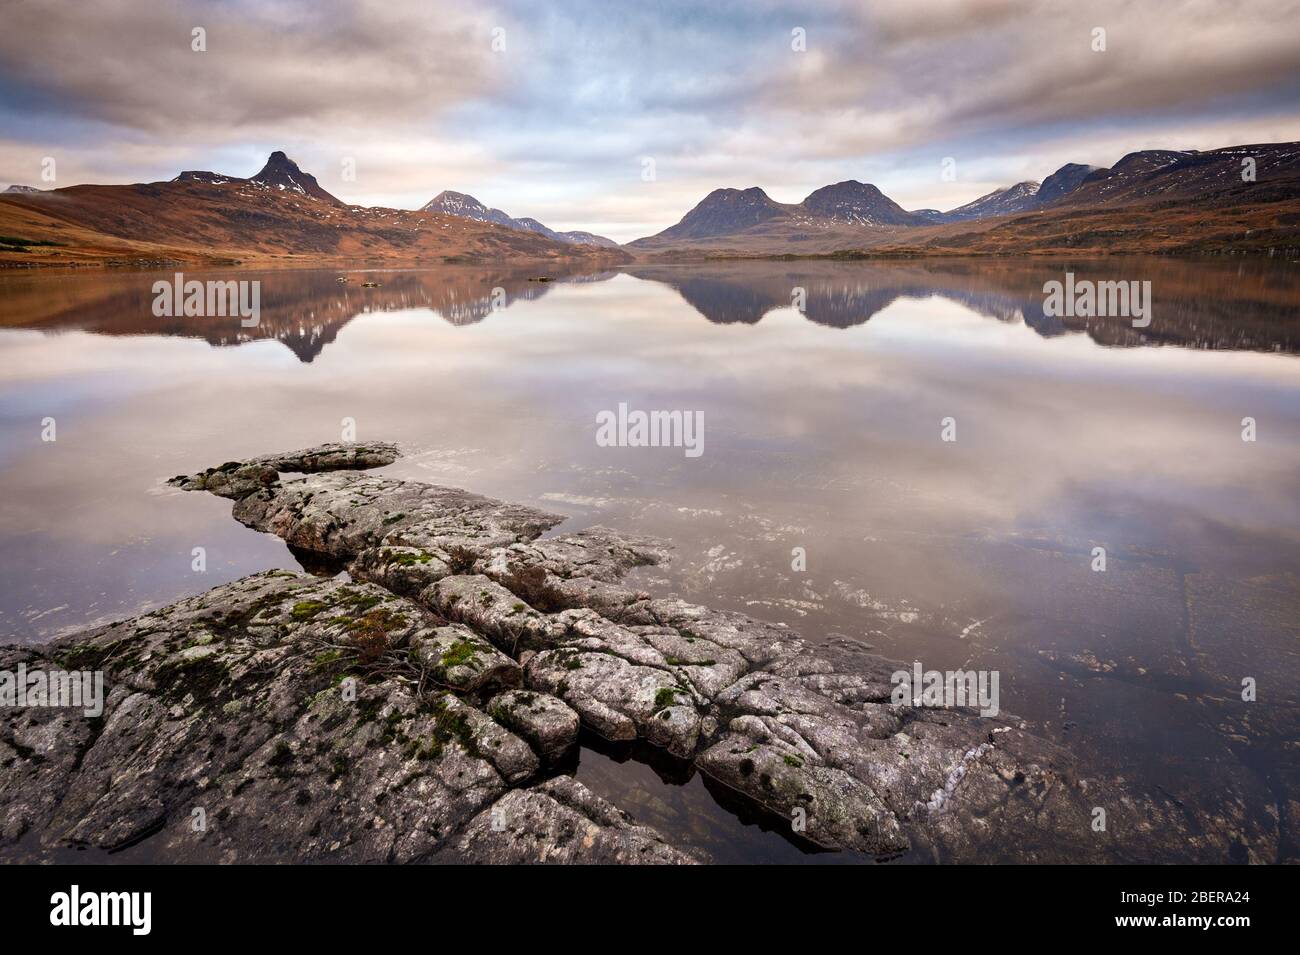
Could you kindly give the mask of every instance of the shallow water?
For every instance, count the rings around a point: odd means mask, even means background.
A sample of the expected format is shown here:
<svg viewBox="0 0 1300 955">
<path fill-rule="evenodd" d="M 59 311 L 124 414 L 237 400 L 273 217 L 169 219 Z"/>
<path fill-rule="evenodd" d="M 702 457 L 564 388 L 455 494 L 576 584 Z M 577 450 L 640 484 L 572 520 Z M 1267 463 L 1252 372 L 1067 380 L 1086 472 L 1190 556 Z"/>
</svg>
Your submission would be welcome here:
<svg viewBox="0 0 1300 955">
<path fill-rule="evenodd" d="M 369 273 L 339 284 L 336 271 L 229 272 L 262 282 L 261 325 L 241 330 L 237 319 L 153 318 L 151 273 L 0 274 L 0 639 L 30 642 L 137 612 L 271 566 L 299 566 L 282 542 L 234 523 L 226 500 L 164 489 L 164 478 L 243 457 L 340 439 L 342 419 L 355 419 L 358 439 L 398 440 L 412 453 L 387 472 L 541 506 L 570 517 L 557 533 L 596 523 L 671 538 L 677 553 L 671 565 L 638 571 L 638 586 L 787 623 L 810 639 L 865 642 L 895 659 L 1000 672 L 1001 704 L 1093 764 L 1169 793 L 1205 824 L 1280 829 L 1283 856 L 1295 856 L 1300 599 L 1300 268 L 1290 263 L 1114 259 L 1103 263 L 757 263 L 638 267 L 592 275 L 467 268 Z M 645 821 L 731 861 L 777 861 L 802 852 L 779 835 L 739 820 L 699 778 L 660 772 L 641 757 L 587 747 L 575 772 Z M 1139 332 L 1126 320 L 1045 319 L 1041 287 L 1070 269 L 1081 277 L 1151 279 L 1155 317 Z M 689 458 L 681 448 L 598 447 L 596 415 L 618 408 L 703 412 L 703 454 Z M 206 548 L 207 572 L 191 571 L 192 548 Z M 1241 702 L 1244 677 L 1258 681 L 1258 701 Z M 41 441 L 43 418 L 56 419 L 57 441 Z M 941 441 L 941 420 L 955 418 L 956 442 Z M 1095 546 L 1107 549 L 1107 571 L 1091 570 Z M 1257 441 L 1241 441 L 1246 416 L 1256 419 Z M 794 547 L 806 551 L 806 572 L 791 569 Z"/>
</svg>

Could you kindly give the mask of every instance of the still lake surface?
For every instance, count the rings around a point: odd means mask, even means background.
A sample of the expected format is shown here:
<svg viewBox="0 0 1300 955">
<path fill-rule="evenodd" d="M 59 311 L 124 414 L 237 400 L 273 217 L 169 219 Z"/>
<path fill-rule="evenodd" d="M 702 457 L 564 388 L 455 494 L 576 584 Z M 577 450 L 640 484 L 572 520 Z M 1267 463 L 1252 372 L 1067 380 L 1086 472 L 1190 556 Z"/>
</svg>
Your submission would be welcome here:
<svg viewBox="0 0 1300 955">
<path fill-rule="evenodd" d="M 151 285 L 173 273 L 2 274 L 0 287 L 0 641 L 33 642 L 121 618 L 268 567 L 299 567 L 282 541 L 237 525 L 226 500 L 165 489 L 166 477 L 253 455 L 339 440 L 343 418 L 355 419 L 358 439 L 397 440 L 409 454 L 385 472 L 543 507 L 570 516 L 558 533 L 597 523 L 673 540 L 674 562 L 638 572 L 637 586 L 786 623 L 812 641 L 853 640 L 926 668 L 999 670 L 1002 705 L 1095 766 L 1167 793 L 1207 828 L 1242 824 L 1278 832 L 1283 858 L 1296 858 L 1300 821 L 1300 267 L 1297 263 L 1115 259 L 1102 262 L 752 263 L 636 266 L 592 275 L 466 267 L 339 274 L 336 270 L 187 273 L 187 277 L 261 280 L 261 325 L 243 330 L 237 318 L 154 318 Z M 725 861 L 852 861 L 803 853 L 682 768 L 591 741 L 570 771 L 644 821 Z M 1080 278 L 1151 279 L 1155 315 L 1145 330 L 1125 320 L 1044 318 L 1042 284 L 1070 270 Z M 619 407 L 703 412 L 705 449 L 598 447 L 596 415 Z M 191 548 L 207 549 L 207 573 L 191 571 Z M 955 418 L 956 442 L 941 441 L 941 419 Z M 41 441 L 44 418 L 56 419 L 57 441 Z M 1257 702 L 1241 701 L 1243 679 L 1256 681 Z M 1241 440 L 1244 417 L 1255 418 L 1256 441 Z M 804 548 L 806 571 L 792 570 L 792 549 Z M 1092 570 L 1095 547 L 1107 551 L 1106 571 Z"/>
</svg>

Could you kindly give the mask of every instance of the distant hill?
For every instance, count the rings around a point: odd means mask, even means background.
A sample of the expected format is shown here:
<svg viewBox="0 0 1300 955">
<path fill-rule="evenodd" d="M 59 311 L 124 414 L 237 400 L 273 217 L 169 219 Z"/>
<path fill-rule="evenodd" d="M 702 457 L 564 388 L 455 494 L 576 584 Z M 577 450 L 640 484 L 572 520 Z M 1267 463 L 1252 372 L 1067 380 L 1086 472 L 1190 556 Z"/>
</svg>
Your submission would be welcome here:
<svg viewBox="0 0 1300 955">
<path fill-rule="evenodd" d="M 519 230 L 531 232 L 565 243 L 596 246 L 607 248 L 619 248 L 619 244 L 610 239 L 584 231 L 556 232 L 534 218 L 515 218 L 498 209 L 488 207 L 470 195 L 452 191 L 444 191 L 422 207 L 421 211 L 437 212 L 481 222 L 488 222 Z"/>
</svg>

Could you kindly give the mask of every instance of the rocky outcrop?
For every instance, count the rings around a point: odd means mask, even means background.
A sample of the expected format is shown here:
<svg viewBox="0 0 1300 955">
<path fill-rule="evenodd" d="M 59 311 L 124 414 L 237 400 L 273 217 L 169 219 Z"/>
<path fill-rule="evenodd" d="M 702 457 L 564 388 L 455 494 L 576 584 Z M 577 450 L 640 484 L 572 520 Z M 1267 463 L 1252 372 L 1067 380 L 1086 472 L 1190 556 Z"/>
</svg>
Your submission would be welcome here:
<svg viewBox="0 0 1300 955">
<path fill-rule="evenodd" d="M 346 563 L 351 580 L 277 571 L 245 578 L 133 620 L 103 627 L 44 648 L 3 650 L 0 665 L 104 671 L 108 688 L 103 716 L 40 708 L 0 710 L 0 856 L 41 859 L 68 845 L 111 851 L 140 843 L 155 859 L 548 862 L 690 862 L 702 854 L 668 842 L 555 768 L 577 744 L 579 725 L 610 740 L 644 740 L 817 846 L 886 858 L 907 852 L 936 861 L 1099 861 L 1225 858 L 1231 836 L 1194 826 L 1174 803 L 1133 792 L 1118 781 L 1086 776 L 1063 751 L 1008 715 L 987 718 L 967 709 L 922 709 L 890 702 L 890 674 L 900 666 L 853 647 L 814 647 L 784 627 L 630 589 L 620 581 L 631 568 L 664 559 L 662 544 L 599 527 L 543 538 L 561 517 L 464 492 L 360 472 L 395 459 L 392 445 L 333 446 L 227 464 L 171 483 L 234 498 L 234 517 L 301 550 Z M 1248 851 L 1271 857 L 1265 834 Z M 1095 829 L 1098 807 L 1107 814 L 1105 831 Z"/>
</svg>

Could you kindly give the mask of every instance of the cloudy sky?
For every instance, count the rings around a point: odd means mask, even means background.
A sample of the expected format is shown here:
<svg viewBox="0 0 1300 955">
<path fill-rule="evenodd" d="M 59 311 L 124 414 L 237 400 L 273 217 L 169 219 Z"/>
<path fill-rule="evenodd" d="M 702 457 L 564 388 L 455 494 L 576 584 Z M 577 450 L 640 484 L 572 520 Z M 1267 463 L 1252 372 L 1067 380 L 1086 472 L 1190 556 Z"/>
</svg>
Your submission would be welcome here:
<svg viewBox="0 0 1300 955">
<path fill-rule="evenodd" d="M 1067 161 L 1109 165 L 1126 152 L 1144 148 L 1199 148 L 1300 138 L 1300 0 L 874 0 L 785 3 L 760 0 L 482 0 L 0 0 L 0 182 L 39 184 L 42 158 L 56 157 L 57 185 L 167 180 L 184 168 L 251 176 L 273 149 L 283 148 L 332 192 L 349 202 L 415 209 L 444 188 L 467 192 L 516 216 L 533 216 L 559 229 L 586 229 L 625 241 L 668 227 L 714 187 L 760 185 L 776 200 L 796 202 L 820 185 L 851 178 L 875 183 L 907 208 L 951 208 L 1001 186 L 1046 175 Z M 196 26 L 206 31 L 206 52 L 191 49 Z M 955 160 L 955 181 L 941 176 L 945 157 Z M 1097 28 L 1105 30 L 1105 51 L 1093 50 Z M 343 179 L 348 159 L 355 163 L 355 181 Z M 647 158 L 654 161 L 654 181 L 643 178 Z"/>
</svg>

